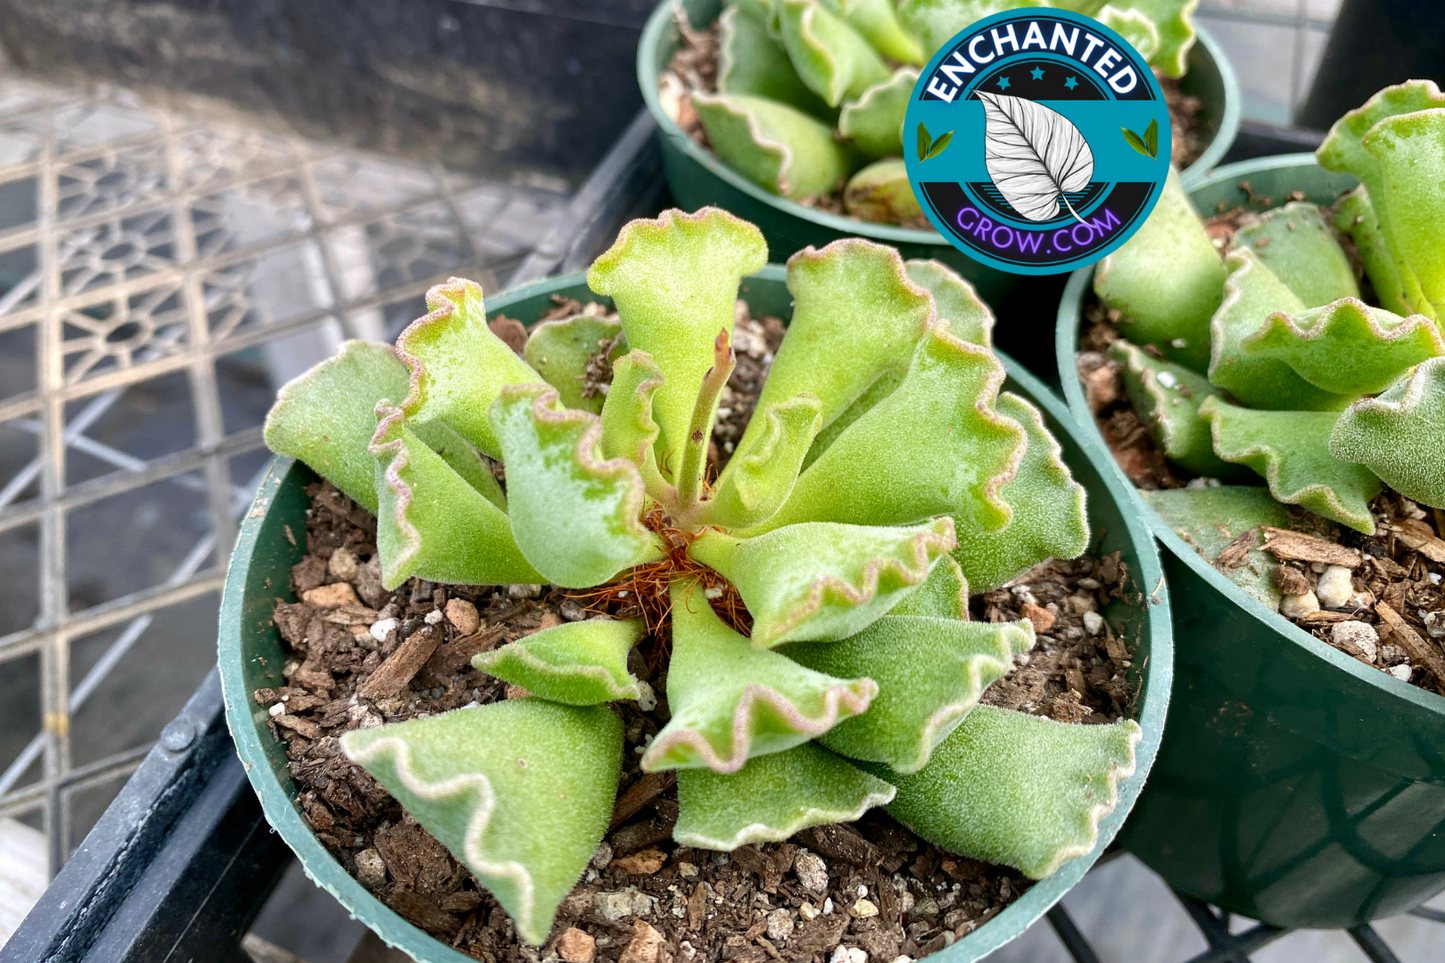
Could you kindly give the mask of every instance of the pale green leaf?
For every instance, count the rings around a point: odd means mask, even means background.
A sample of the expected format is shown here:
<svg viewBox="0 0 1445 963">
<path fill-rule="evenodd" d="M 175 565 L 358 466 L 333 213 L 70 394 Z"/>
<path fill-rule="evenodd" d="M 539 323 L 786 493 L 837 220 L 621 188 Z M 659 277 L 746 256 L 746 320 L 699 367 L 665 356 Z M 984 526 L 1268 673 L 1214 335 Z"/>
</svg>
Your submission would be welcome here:
<svg viewBox="0 0 1445 963">
<path fill-rule="evenodd" d="M 1147 16 L 1138 10 L 1122 9 L 1123 3 L 1117 4 L 1111 2 L 1102 7 L 1094 17 L 1099 21 L 1119 34 L 1147 61 L 1153 59 L 1161 48 L 1160 28 Z M 1153 156 L 1141 137 L 1138 146 L 1143 148 L 1140 152 L 1148 156 Z M 1126 135 L 1133 132 L 1126 131 Z"/>
<path fill-rule="evenodd" d="M 683 769 L 678 776 L 679 817 L 672 836 L 681 845 L 729 852 L 748 843 L 784 840 L 806 827 L 857 820 L 868 809 L 889 803 L 894 797 L 893 786 L 809 742 L 785 751 L 752 758 L 738 773 L 720 774 L 707 769 Z"/>
<path fill-rule="evenodd" d="M 1157 204 L 1135 236 L 1099 263 L 1094 282 L 1095 291 L 1107 306 L 1121 311 L 1120 331 L 1135 344 L 1154 344 L 1170 359 L 1201 372 L 1208 368 L 1210 351 L 1210 320 L 1223 299 L 1226 273 L 1218 254 L 1184 192 L 1176 169 L 1171 169 Z"/>
<path fill-rule="evenodd" d="M 625 620 L 592 619 L 578 622 L 570 622 L 540 631 L 491 651 L 474 656 L 471 663 L 475 668 L 520 687 L 540 698 L 570 705 L 590 705 L 625 699 L 637 699 L 639 695 L 638 681 L 627 669 L 627 655 L 643 634 L 645 627 L 641 619 Z"/>
<path fill-rule="evenodd" d="M 1425 304 L 1415 310 L 1435 319 L 1445 318 L 1445 189 L 1445 148 L 1445 109 L 1437 108 L 1389 117 L 1372 127 L 1363 139 L 1363 145 L 1378 165 L 1380 187 L 1387 202 L 1390 237 L 1398 261 L 1405 263 L 1418 281 Z M 1370 186 L 1371 195 L 1379 209 L 1379 197 Z"/>
<path fill-rule="evenodd" d="M 505 389 L 492 407 L 491 418 L 507 471 L 512 532 L 524 556 L 545 577 L 540 580 L 571 588 L 586 588 L 605 583 L 625 568 L 662 557 L 655 538 L 640 522 L 644 493 L 638 468 L 622 457 L 604 461 L 598 448 L 602 430 L 600 418 L 587 412 L 557 408 L 557 392 L 549 386 L 523 386 Z"/>
<path fill-rule="evenodd" d="M 672 718 L 644 752 L 640 765 L 648 771 L 705 767 L 720 773 L 736 773 L 750 757 L 785 751 L 819 736 L 842 719 L 864 712 L 877 692 L 877 685 L 867 678 L 845 680 L 814 672 L 773 651 L 758 648 L 718 619 L 697 583 L 674 583 L 672 590 L 672 654 L 667 677 L 667 696 Z"/>
<path fill-rule="evenodd" d="M 761 17 L 753 20 L 747 8 L 761 6 L 749 0 L 726 8 L 719 20 L 719 44 L 717 92 L 725 94 L 761 97 L 786 104 L 821 120 L 832 122 L 837 116 L 837 110 L 830 107 L 804 83 L 797 73 L 780 41 L 770 35 Z"/>
<path fill-rule="evenodd" d="M 901 23 L 920 39 L 925 56 L 929 59 L 958 32 L 980 19 L 1002 11 L 1028 7 L 1051 6 L 1046 0 L 898 0 L 898 12 Z"/>
<path fill-rule="evenodd" d="M 1361 462 L 1399 493 L 1435 508 L 1445 508 L 1445 358 L 1436 358 L 1422 364 L 1377 398 L 1359 400 L 1342 414 L 1331 434 L 1330 450 L 1336 457 Z"/>
<path fill-rule="evenodd" d="M 429 289 L 425 298 L 431 313 L 411 323 L 396 340 L 396 354 L 409 370 L 409 391 L 400 406 L 410 423 L 421 423 L 442 420 L 490 457 L 500 457 L 500 447 L 487 419 L 487 409 L 504 386 L 543 383 L 541 377 L 488 328 L 481 287 L 474 282 L 457 277 Z"/>
<path fill-rule="evenodd" d="M 1247 466 L 1266 479 L 1273 498 L 1285 504 L 1293 504 L 1371 535 L 1375 528 L 1368 504 L 1384 488 L 1378 478 L 1365 466 L 1340 460 L 1330 453 L 1330 434 L 1339 415 L 1332 412 L 1273 411 L 1240 408 L 1213 397 L 1201 404 L 1200 415 L 1210 423 L 1216 452 L 1222 459 Z"/>
<path fill-rule="evenodd" d="M 853 637 L 837 642 L 795 644 L 784 652 L 805 666 L 831 675 L 868 676 L 880 686 L 868 712 L 842 722 L 819 738 L 824 746 L 847 757 L 884 763 L 898 773 L 915 773 L 926 765 L 935 747 L 951 733 L 977 704 L 985 688 L 1013 668 L 1013 656 L 1029 651 L 1034 646 L 1034 632 L 1031 622 L 993 623 L 913 616 L 887 615 Z"/>
<path fill-rule="evenodd" d="M 1226 297 L 1212 320 L 1212 356 L 1208 374 L 1210 382 L 1250 407 L 1279 410 L 1338 411 L 1350 402 L 1351 397 L 1325 391 L 1304 380 L 1284 361 L 1247 352 L 1242 343 L 1265 326 L 1269 316 L 1276 313 L 1299 314 L 1306 309 L 1298 297 L 1261 262 L 1250 248 L 1232 251 L 1225 260 L 1230 273 L 1225 284 Z"/>
<path fill-rule="evenodd" d="M 1118 781 L 1133 774 L 1140 727 L 1131 719 L 1108 725 L 1074 725 L 985 705 L 976 707 L 934 753 L 931 763 L 915 774 L 890 777 L 899 790 L 888 812 L 923 838 L 959 855 L 1015 867 L 1036 880 L 1049 875 L 1067 860 L 1091 853 L 1098 840 L 1098 823 L 1118 805 Z"/>
<path fill-rule="evenodd" d="M 855 100 L 843 105 L 838 124 L 839 133 L 850 140 L 862 151 L 875 158 L 900 156 L 903 150 L 902 127 L 910 96 L 919 75 L 917 68 L 901 67 L 889 79 L 866 90 Z"/>
<path fill-rule="evenodd" d="M 661 431 L 652 416 L 653 394 L 664 381 L 663 374 L 646 352 L 633 351 L 614 361 L 612 383 L 601 413 L 602 435 L 600 444 L 605 458 L 625 458 L 638 468 L 646 490 L 655 498 L 661 500 L 670 488 L 662 479 L 657 463 L 655 445 Z"/>
<path fill-rule="evenodd" d="M 711 95 L 695 92 L 690 97 L 711 146 L 723 163 L 766 190 L 799 202 L 833 192 L 857 166 L 859 157 L 853 148 L 837 140 L 831 127 L 788 105 L 753 96 L 725 94 Z"/>
<path fill-rule="evenodd" d="M 906 262 L 905 267 L 909 280 L 929 291 L 935 301 L 937 318 L 956 338 L 985 347 L 992 347 L 992 336 L 995 320 L 992 310 L 977 294 L 973 286 L 949 267 L 936 260 L 911 259 Z"/>
<path fill-rule="evenodd" d="M 680 458 L 700 387 L 714 360 L 714 343 L 721 330 L 732 334 L 739 279 L 762 269 L 767 260 L 767 244 L 758 228 L 717 208 L 704 208 L 691 215 L 671 209 L 654 220 L 634 220 L 624 227 L 613 246 L 595 260 L 588 273 L 588 284 L 594 292 L 614 298 L 630 348 L 648 353 L 666 378 L 652 396 L 652 417 L 660 427 L 659 460 L 666 474 L 676 470 L 679 462 L 668 462 L 662 454 L 671 450 Z"/>
<path fill-rule="evenodd" d="M 1307 202 L 1295 201 L 1260 214 L 1258 220 L 1239 228 L 1230 240 L 1231 249 L 1249 246 L 1260 262 L 1291 289 L 1307 308 L 1320 307 L 1342 298 L 1358 298 L 1360 293 L 1351 264 L 1317 205 Z"/>
<path fill-rule="evenodd" d="M 714 497 L 704 505 L 703 523 L 731 530 L 759 525 L 776 512 L 792 491 L 804 459 L 820 427 L 820 402 L 812 395 L 800 395 L 790 400 L 772 404 L 756 412 L 750 424 L 762 423 L 765 430 L 747 435 L 718 479 Z"/>
<path fill-rule="evenodd" d="M 626 350 L 619 320 L 583 315 L 566 319 L 543 322 L 532 327 L 524 352 L 527 362 L 549 384 L 556 388 L 564 406 L 600 414 L 606 397 L 600 391 L 588 397 L 584 393 L 584 379 L 589 359 L 601 353 L 603 341 L 608 343 L 606 359 L 608 366 Z"/>
<path fill-rule="evenodd" d="M 1027 448 L 1015 475 L 1001 486 L 1000 498 L 1012 510 L 1012 521 L 1002 530 L 992 532 L 960 527 L 958 547 L 952 553 L 974 591 L 984 592 L 1005 584 L 1029 568 L 1049 558 L 1074 558 L 1087 548 L 1089 532 L 1085 510 L 1086 492 L 1074 479 L 1062 459 L 1060 446 L 1048 431 L 1038 410 L 1019 396 L 1006 392 L 999 396 L 996 411 L 1022 425 L 1027 433 Z"/>
<path fill-rule="evenodd" d="M 399 408 L 379 408 L 380 417 L 369 451 L 374 457 L 374 487 L 378 494 L 377 537 L 384 586 L 391 590 L 411 577 L 452 584 L 498 584 L 545 582 L 524 556 L 515 541 L 507 514 L 470 484 L 410 431 Z"/>
<path fill-rule="evenodd" d="M 1156 30 L 1157 46 L 1148 53 L 1140 46 L 1140 53 L 1147 58 L 1150 64 L 1166 77 L 1179 79 L 1188 71 L 1188 55 L 1196 40 L 1193 16 L 1199 0 L 1109 0 L 1109 4 L 1099 11 L 1084 9 L 1079 11 L 1093 16 L 1112 26 L 1105 13 L 1111 7 L 1118 11 L 1142 14 Z M 1133 42 L 1135 38 L 1125 33 L 1125 39 Z M 1076 9 L 1074 4 L 1058 4 Z"/>
<path fill-rule="evenodd" d="M 1213 488 L 1140 491 L 1141 496 L 1176 534 L 1243 591 L 1272 610 L 1278 607 L 1282 594 L 1269 576 L 1276 560 L 1258 548 L 1263 539 L 1257 530 L 1264 527 L 1289 528 L 1291 524 L 1290 512 L 1262 487 L 1222 486 Z M 1235 561 L 1219 562 L 1220 552 L 1253 528 L 1257 531 L 1245 556 Z"/>
<path fill-rule="evenodd" d="M 1370 306 L 1355 298 L 1346 298 L 1292 317 L 1284 313 L 1271 314 L 1260 329 L 1240 342 L 1245 355 L 1281 360 L 1305 380 L 1322 390 L 1345 395 L 1377 394 L 1395 383 L 1405 372 L 1426 359 L 1445 354 L 1445 344 L 1432 321 L 1420 315 L 1405 318 Z"/>
<path fill-rule="evenodd" d="M 853 423 L 803 472 L 788 502 L 766 524 L 769 529 L 804 521 L 834 521 L 868 525 L 904 524 L 941 515 L 952 515 L 960 528 L 999 531 L 1013 516 L 999 489 L 1015 474 L 1026 447 L 1024 428 L 994 408 L 1005 370 L 992 352 L 935 328 L 920 341 L 903 382 Z"/>
<path fill-rule="evenodd" d="M 958 563 L 950 556 L 945 556 L 935 564 L 927 580 L 914 592 L 906 596 L 889 611 L 889 615 L 904 616 L 925 616 L 966 621 L 969 617 L 969 586 Z"/>
<path fill-rule="evenodd" d="M 858 171 L 844 186 L 844 205 L 848 213 L 854 217 L 868 222 L 914 226 L 923 216 L 922 209 L 909 181 L 904 161 L 897 158 L 878 160 Z"/>
<path fill-rule="evenodd" d="M 1333 226 L 1352 240 L 1381 307 L 1398 315 L 1408 315 L 1407 290 L 1364 184 L 1340 198 L 1334 206 Z"/>
<path fill-rule="evenodd" d="M 794 67 L 805 84 L 831 106 L 837 107 L 844 101 L 858 98 L 867 88 L 889 79 L 889 70 L 880 56 L 857 31 L 817 0 L 774 0 L 774 10 L 779 19 L 782 42 Z"/>
<path fill-rule="evenodd" d="M 721 573 L 735 586 L 753 618 L 752 644 L 760 648 L 770 648 L 785 642 L 847 638 L 877 619 L 927 580 L 934 562 L 956 545 L 952 522 L 945 518 L 909 528 L 873 527 L 832 523 L 804 523 L 783 527 L 753 538 L 738 538 L 710 529 L 689 546 L 689 556 Z"/>
<path fill-rule="evenodd" d="M 1183 366 L 1155 358 L 1131 343 L 1120 338 L 1109 347 L 1109 355 L 1121 363 L 1123 381 L 1134 409 L 1168 459 L 1197 475 L 1221 479 L 1252 477 L 1247 469 L 1223 461 L 1215 455 L 1209 424 L 1199 417 L 1199 404 L 1218 393 L 1207 379 Z"/>
<path fill-rule="evenodd" d="M 345 753 L 375 777 L 431 835 L 438 839 L 480 880 L 515 921 L 521 938 L 534 946 L 544 943 L 559 904 L 580 878 L 608 826 L 619 777 L 623 747 L 621 721 L 606 707 L 578 708 L 523 698 L 375 728 L 351 730 L 340 740 Z"/>
<path fill-rule="evenodd" d="M 929 60 L 917 38 L 901 24 L 893 0 L 835 0 L 827 4 L 830 8 L 836 5 L 838 14 L 883 57 L 905 64 L 921 66 Z"/>
</svg>

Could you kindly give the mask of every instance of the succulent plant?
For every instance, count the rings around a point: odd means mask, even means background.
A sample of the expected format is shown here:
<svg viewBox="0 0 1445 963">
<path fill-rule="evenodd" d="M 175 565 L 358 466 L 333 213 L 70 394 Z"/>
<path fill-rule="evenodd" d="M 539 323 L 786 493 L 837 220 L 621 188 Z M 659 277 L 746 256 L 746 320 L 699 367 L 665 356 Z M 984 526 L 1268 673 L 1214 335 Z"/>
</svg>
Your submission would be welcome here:
<svg viewBox="0 0 1445 963">
<path fill-rule="evenodd" d="M 1268 211 L 1237 228 L 1221 258 L 1173 174 L 1156 209 L 1136 236 L 1099 265 L 1094 288 L 1104 304 L 1119 311 L 1122 339 L 1111 346 L 1133 404 L 1168 458 L 1194 473 L 1231 482 L 1262 475 L 1275 502 L 1298 506 L 1365 533 L 1375 532 L 1369 502 L 1387 486 L 1425 505 L 1445 507 L 1445 344 L 1439 322 L 1445 310 L 1445 201 L 1439 187 L 1445 177 L 1445 99 L 1431 81 L 1415 81 L 1387 88 L 1337 122 L 1316 155 L 1323 168 L 1352 174 L 1362 183 L 1328 210 L 1299 200 Z M 1233 501 L 1238 517 L 1274 516 L 1250 490 L 1208 494 L 1192 491 L 1150 494 L 1151 501 L 1180 514 L 1182 500 Z M 1354 242 L 1375 304 L 1367 303 L 1336 230 Z"/>
<path fill-rule="evenodd" d="M 843 201 L 848 213 L 863 220 L 903 224 L 926 223 L 904 171 L 902 129 L 908 101 L 921 68 L 956 32 L 993 13 L 1021 7 L 1059 7 L 1094 16 L 1126 37 L 1165 77 L 1181 77 L 1195 36 L 1191 17 L 1198 0 L 898 0 L 730 0 L 719 21 L 720 47 L 716 93 L 693 92 L 692 104 L 714 152 L 734 170 L 773 193 L 804 203 L 844 186 Z"/>
<path fill-rule="evenodd" d="M 492 891 L 529 943 L 544 941 L 558 904 L 580 877 L 609 823 L 623 752 L 622 724 L 608 702 L 665 698 L 668 721 L 640 758 L 643 770 L 678 770 L 678 842 L 723 850 L 858 816 L 882 804 L 929 840 L 1042 877 L 1095 844 L 1098 819 L 1115 806 L 1117 778 L 1132 772 L 1137 724 L 1074 726 L 978 704 L 984 689 L 1035 643 L 1031 624 L 968 621 L 968 592 L 996 588 L 1045 558 L 1076 556 L 1088 543 L 1083 500 L 1036 408 L 1001 389 L 1005 371 L 990 348 L 992 317 L 964 280 L 936 262 L 904 262 L 895 250 L 853 238 L 796 254 L 787 267 L 795 313 L 736 452 L 715 480 L 706 473 L 708 444 L 733 359 L 730 343 L 740 279 L 764 267 L 766 244 L 756 227 L 716 209 L 631 222 L 588 272 L 589 286 L 615 304 L 621 323 L 586 315 L 535 326 L 522 359 L 489 330 L 480 288 L 457 278 L 428 292 L 429 313 L 401 333 L 395 348 L 355 342 L 283 389 L 265 427 L 272 448 L 303 460 L 377 515 L 377 543 L 386 587 L 411 578 L 470 584 L 554 583 L 594 600 L 628 597 L 640 615 L 562 623 L 476 657 L 477 668 L 526 690 L 526 697 L 348 733 L 342 747 Z M 597 358 L 613 358 L 600 411 L 564 406 Z M 636 645 L 665 655 L 665 693 L 655 694 L 627 668 Z"/>
</svg>

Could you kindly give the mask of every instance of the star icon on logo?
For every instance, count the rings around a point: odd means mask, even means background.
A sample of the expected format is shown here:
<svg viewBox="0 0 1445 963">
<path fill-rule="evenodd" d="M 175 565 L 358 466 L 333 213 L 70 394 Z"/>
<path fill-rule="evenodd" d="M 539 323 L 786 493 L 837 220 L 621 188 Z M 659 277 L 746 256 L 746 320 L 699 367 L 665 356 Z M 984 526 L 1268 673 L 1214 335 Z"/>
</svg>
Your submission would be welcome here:
<svg viewBox="0 0 1445 963">
<path fill-rule="evenodd" d="M 996 80 L 1000 89 L 1008 89 L 1010 85 L 1009 79 L 1005 76 L 1001 76 Z"/>
<path fill-rule="evenodd" d="M 1077 87 L 1078 81 L 1076 77 L 1071 76 L 1065 81 L 1065 86 L 1072 91 Z"/>
<path fill-rule="evenodd" d="M 1040 67 L 1036 67 L 1030 71 L 1033 80 L 1041 80 L 1045 71 Z"/>
</svg>

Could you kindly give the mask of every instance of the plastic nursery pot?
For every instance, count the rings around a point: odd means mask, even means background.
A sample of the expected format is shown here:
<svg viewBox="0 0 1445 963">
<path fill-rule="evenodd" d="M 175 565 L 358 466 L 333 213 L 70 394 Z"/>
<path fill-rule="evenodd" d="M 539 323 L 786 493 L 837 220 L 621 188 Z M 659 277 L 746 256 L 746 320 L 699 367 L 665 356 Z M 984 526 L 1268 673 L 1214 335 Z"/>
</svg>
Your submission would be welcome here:
<svg viewBox="0 0 1445 963">
<path fill-rule="evenodd" d="M 1176 888 L 1237 913 L 1283 927 L 1340 928 L 1403 912 L 1445 888 L 1445 699 L 1373 669 L 1319 641 L 1242 592 L 1172 531 L 1141 499 L 1117 464 L 1105 480 L 1118 499 L 1135 498 L 1136 510 L 1163 544 L 1178 645 L 1178 677 L 1161 754 L 1151 781 L 1123 835 L 1124 844 Z M 1329 203 L 1357 183 L 1351 176 L 1323 171 L 1308 153 L 1260 159 L 1219 168 L 1190 192 L 1195 208 L 1205 214 L 1251 202 L 1246 190 L 1279 203 L 1290 191 L 1302 190 L 1312 202 Z M 1071 411 L 1092 442 L 1104 443 L 1088 409 L 1075 365 L 1077 334 L 1093 269 L 1075 272 L 1060 304 L 1057 335 L 1058 368 Z"/>
<path fill-rule="evenodd" d="M 649 18 L 638 47 L 638 78 L 646 104 L 660 128 L 665 175 L 676 204 L 687 211 L 713 204 L 758 225 L 768 241 L 772 261 L 780 262 L 808 245 L 820 246 L 844 236 L 861 236 L 898 248 L 905 258 L 936 258 L 963 274 L 989 304 L 998 304 L 1027 278 L 977 264 L 933 231 L 871 223 L 811 208 L 768 192 L 737 173 L 689 137 L 660 107 L 657 76 L 665 69 L 681 40 L 673 19 L 676 6 L 682 6 L 694 27 L 705 28 L 719 17 L 723 0 L 663 0 Z M 1185 178 L 1200 177 L 1222 159 L 1236 136 L 1240 120 L 1240 97 L 1236 75 L 1225 53 L 1209 35 L 1197 26 L 1199 40 L 1189 53 L 1189 71 L 1181 81 L 1182 90 L 1202 100 L 1200 138 L 1208 147 L 1184 173 Z"/>
<path fill-rule="evenodd" d="M 285 747 L 266 727 L 267 712 L 251 698 L 257 688 L 280 685 L 287 654 L 271 618 L 276 599 L 294 600 L 288 573 L 305 552 L 306 485 L 317 478 L 306 466 L 289 458 L 276 458 L 243 522 L 230 565 L 220 615 L 219 662 L 228 723 L 240 756 L 269 822 L 296 854 L 308 875 L 387 942 L 425 963 L 470 963 L 471 958 L 441 943 L 392 911 L 349 875 L 317 839 L 297 808 L 297 790 L 288 772 Z M 1088 511 L 1096 551 L 1121 552 L 1138 590 L 1148 595 L 1150 603 L 1110 613 L 1111 621 L 1126 619 L 1129 636 L 1140 640 L 1133 663 L 1142 672 L 1138 720 L 1144 734 L 1136 750 L 1136 773 L 1120 782 L 1118 808 L 1101 823 L 1098 842 L 1092 853 L 1069 862 L 983 926 L 932 958 L 944 963 L 969 963 L 1018 936 L 1075 885 L 1113 839 L 1141 791 L 1158 749 L 1171 687 L 1172 663 L 1171 624 L 1157 549 L 1126 498 L 1119 500 L 1109 482 L 1108 452 L 1098 441 L 1081 437 L 1062 403 L 1036 379 L 1006 357 L 1010 389 L 1037 403 L 1075 476 L 1088 490 Z M 552 294 L 607 301 L 590 294 L 582 273 L 544 280 L 488 300 L 488 311 L 530 323 L 553 305 Z M 758 315 L 791 316 L 791 301 L 782 267 L 772 266 L 742 283 L 740 294 Z"/>
</svg>

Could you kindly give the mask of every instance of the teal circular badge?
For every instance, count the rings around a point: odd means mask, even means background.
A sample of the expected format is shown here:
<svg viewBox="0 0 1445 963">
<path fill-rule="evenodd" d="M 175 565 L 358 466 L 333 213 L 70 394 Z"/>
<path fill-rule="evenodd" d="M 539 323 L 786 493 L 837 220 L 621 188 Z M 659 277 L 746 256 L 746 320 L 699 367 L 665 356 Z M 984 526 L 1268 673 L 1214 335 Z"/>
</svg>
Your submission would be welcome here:
<svg viewBox="0 0 1445 963">
<path fill-rule="evenodd" d="M 910 99 L 903 130 L 906 172 L 927 218 L 956 247 L 975 260 L 1014 274 L 1054 274 L 1092 264 L 1120 246 L 1142 225 L 1158 199 L 1169 172 L 1171 147 L 1170 121 L 1163 91 L 1144 57 L 1114 31 L 1090 17 L 1060 9 L 1024 8 L 989 16 L 970 25 L 942 47 L 921 74 Z"/>
</svg>

